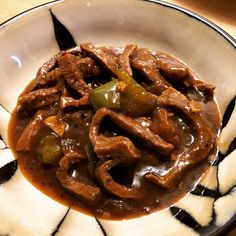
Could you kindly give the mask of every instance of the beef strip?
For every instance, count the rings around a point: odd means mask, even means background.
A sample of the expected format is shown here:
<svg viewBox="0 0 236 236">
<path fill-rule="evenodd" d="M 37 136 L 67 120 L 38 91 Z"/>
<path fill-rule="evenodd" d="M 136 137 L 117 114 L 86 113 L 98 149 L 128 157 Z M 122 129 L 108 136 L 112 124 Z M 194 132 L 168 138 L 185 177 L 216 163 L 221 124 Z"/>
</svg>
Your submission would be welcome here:
<svg viewBox="0 0 236 236">
<path fill-rule="evenodd" d="M 77 65 L 78 61 L 78 59 L 76 56 L 69 54 L 67 54 L 62 57 L 59 58 L 58 61 L 61 71 L 65 80 L 68 84 L 70 86 L 82 96 L 88 96 L 90 89 L 90 88 L 84 80 L 83 75 L 80 69 Z"/>
<path fill-rule="evenodd" d="M 64 51 L 62 51 L 58 53 L 47 61 L 47 62 L 44 63 L 42 67 L 41 66 L 37 73 L 36 80 L 43 80 L 47 73 L 53 70 L 57 67 L 58 67 L 58 59 L 66 54 L 70 54 L 78 56 L 81 52 L 78 47 L 75 47 Z"/>
<path fill-rule="evenodd" d="M 97 167 L 95 173 L 95 175 L 100 184 L 102 185 L 104 189 L 113 194 L 121 198 L 130 199 L 137 199 L 141 198 L 142 195 L 139 189 L 134 187 L 128 187 L 124 185 L 122 185 L 116 182 L 109 173 L 109 170 L 117 165 L 124 163 L 127 164 L 130 160 L 120 158 L 101 162 Z"/>
<path fill-rule="evenodd" d="M 19 105 L 18 109 L 21 110 L 25 110 L 29 111 L 33 110 L 56 103 L 59 99 L 59 91 L 54 87 L 50 88 L 40 89 L 24 94 L 23 94 L 18 98 Z"/>
<path fill-rule="evenodd" d="M 67 55 L 76 56 L 77 60 L 75 60 L 76 64 L 75 64 L 84 76 L 86 77 L 99 75 L 101 72 L 100 68 L 99 68 L 91 58 L 87 57 L 82 57 L 81 51 L 78 50 L 78 48 L 74 48 L 74 49 L 63 51 L 59 53 L 43 65 L 38 72 L 35 83 L 34 88 L 42 87 L 46 86 L 51 83 L 56 82 L 63 78 L 63 74 L 60 68 L 59 69 L 59 65 L 58 61 L 65 55 Z"/>
<path fill-rule="evenodd" d="M 132 70 L 130 66 L 130 57 L 137 47 L 136 45 L 127 45 L 124 49 L 123 53 L 121 54 L 119 58 L 119 62 L 121 69 L 125 70 L 132 78 Z"/>
<path fill-rule="evenodd" d="M 135 119 L 139 124 L 147 130 L 150 130 L 150 127 L 152 123 L 151 119 L 148 117 L 139 117 Z"/>
<path fill-rule="evenodd" d="M 173 149 L 173 145 L 164 141 L 164 140 L 150 131 L 141 126 L 140 123 L 133 119 L 120 113 L 117 113 L 106 108 L 101 108 L 95 114 L 91 123 L 89 133 L 90 140 L 94 148 L 94 150 L 98 156 L 114 156 L 113 153 L 115 150 L 115 155 L 119 154 L 122 155 L 122 153 L 125 157 L 138 157 L 138 150 L 130 140 L 122 136 L 122 137 L 118 136 L 114 138 L 107 137 L 101 133 L 100 128 L 101 123 L 105 117 L 110 117 L 113 122 L 122 129 L 126 131 L 127 133 L 135 138 L 150 148 L 154 151 L 161 153 L 163 155 L 168 155 L 171 151 Z M 137 155 L 129 155 L 132 153 L 137 153 Z M 115 144 L 115 139 L 118 139 L 116 143 Z M 109 150 L 112 145 L 113 149 Z M 123 143 L 123 148 L 120 147 Z M 127 155 L 130 152 L 128 156 Z"/>
<path fill-rule="evenodd" d="M 66 82 L 64 80 L 60 80 L 56 86 L 58 90 L 59 90 L 61 94 L 60 99 L 60 109 L 63 110 L 69 107 L 76 107 L 85 106 L 90 104 L 89 96 L 87 95 L 84 96 L 78 99 L 75 99 L 71 97 L 70 93 L 66 87 L 65 84 Z"/>
<path fill-rule="evenodd" d="M 96 46 L 91 43 L 85 43 L 80 45 L 82 52 L 85 52 L 95 60 L 99 62 L 104 68 L 112 74 L 112 76 L 116 76 L 116 72 L 119 68 L 119 58 L 110 53 L 105 52 L 103 49 Z"/>
<path fill-rule="evenodd" d="M 76 152 L 80 151 L 83 155 L 85 155 L 85 151 L 84 147 L 89 143 L 88 130 L 90 123 L 92 119 L 93 112 L 89 109 L 83 109 L 72 112 L 64 113 L 61 119 L 60 120 L 64 123 L 66 127 L 65 132 L 62 138 L 61 144 L 64 155 L 66 155 L 71 152 Z"/>
<path fill-rule="evenodd" d="M 59 80 L 57 84 L 56 83 L 56 88 L 57 88 L 59 92 L 60 90 L 61 97 L 71 96 L 70 95 L 70 94 L 67 87 L 66 86 L 66 82 L 63 80 Z"/>
<path fill-rule="evenodd" d="M 95 143 L 94 150 L 95 152 L 99 158 L 121 157 L 127 157 L 133 159 L 139 158 L 140 156 L 141 155 L 139 151 L 129 139 L 125 137 L 120 136 L 114 137 L 106 137 L 102 135 L 100 135 L 95 139 L 96 141 L 96 145 Z"/>
<path fill-rule="evenodd" d="M 111 54 L 116 57 L 120 57 L 123 52 L 124 52 L 124 48 L 122 47 L 105 46 L 104 46 L 100 46 L 102 47 L 99 47 L 103 52 L 107 54 Z"/>
<path fill-rule="evenodd" d="M 185 115 L 189 122 L 191 127 L 194 132 L 194 141 L 190 147 L 175 153 L 175 152 L 171 154 L 171 159 L 173 160 L 170 165 L 167 169 L 163 166 L 158 167 L 161 169 L 165 168 L 165 171 L 161 171 L 160 173 L 150 173 L 145 176 L 147 179 L 163 187 L 172 188 L 175 180 L 182 172 L 191 167 L 195 164 L 200 162 L 207 158 L 208 156 L 213 150 L 216 145 L 216 136 L 213 131 L 202 117 L 200 112 L 191 112 L 190 100 L 185 96 L 173 88 L 168 88 L 158 99 L 159 104 L 166 107 L 175 109 Z"/>
<path fill-rule="evenodd" d="M 71 97 L 67 97 L 61 96 L 60 101 L 60 107 L 63 111 L 65 108 L 72 107 L 78 107 L 85 106 L 90 104 L 89 96 L 83 96 L 82 98 L 78 99 L 74 99 Z"/>
<path fill-rule="evenodd" d="M 30 88 L 32 89 L 27 91 L 27 92 L 31 91 L 36 88 L 45 86 L 49 83 L 54 82 L 52 81 L 57 81 L 60 79 L 61 73 L 57 70 L 56 70 L 58 66 L 58 59 L 64 55 L 66 54 L 70 54 L 75 55 L 80 57 L 81 56 L 81 52 L 78 46 L 64 51 L 61 51 L 52 57 L 40 67 L 37 73 L 36 77 L 34 81 L 34 85 Z"/>
<path fill-rule="evenodd" d="M 76 61 L 76 64 L 78 68 L 84 77 L 97 76 L 101 74 L 101 70 L 100 69 L 97 65 L 92 58 L 88 57 L 83 57 L 85 58 L 80 58 L 80 59 Z"/>
<path fill-rule="evenodd" d="M 158 98 L 159 103 L 164 106 L 175 109 L 185 115 L 194 134 L 194 141 L 192 145 L 191 144 L 191 149 L 180 153 L 177 158 L 181 160 L 181 161 L 185 161 L 193 164 L 199 162 L 208 156 L 212 148 L 216 146 L 216 135 L 212 129 L 207 123 L 207 122 L 203 117 L 200 111 L 193 112 L 191 106 L 191 101 L 184 95 L 173 88 L 169 88 L 163 95 Z"/>
<path fill-rule="evenodd" d="M 207 96 L 211 98 L 213 97 L 214 93 L 215 86 L 211 84 L 209 84 L 201 80 L 190 79 L 185 82 L 185 85 L 190 88 L 194 88 L 194 87 L 198 89 L 199 91 L 204 93 Z"/>
<path fill-rule="evenodd" d="M 111 137 L 107 137 L 101 133 L 100 132 L 100 126 L 103 120 L 107 115 L 106 109 L 104 112 L 104 109 L 99 109 L 96 113 L 93 118 L 90 127 L 89 134 L 90 140 L 94 148 L 95 153 L 96 153 L 99 158 L 108 158 L 112 156 L 115 157 L 125 157 L 133 159 L 139 158 L 140 156 L 140 152 L 135 146 L 132 142 L 132 141 L 125 137 L 121 136 Z"/>
<path fill-rule="evenodd" d="M 34 141 L 39 132 L 43 126 L 43 121 L 45 117 L 46 119 L 47 113 L 47 112 L 42 110 L 38 110 L 40 111 L 37 111 L 33 119 L 31 120 L 22 133 L 16 144 L 16 151 L 29 151 L 31 148 L 32 144 Z"/>
<path fill-rule="evenodd" d="M 41 79 L 37 80 L 37 88 L 43 87 L 48 85 L 49 84 L 56 82 L 63 78 L 63 76 L 61 72 L 60 68 L 55 68 L 55 69 L 50 71 L 44 75 L 43 79 Z"/>
<path fill-rule="evenodd" d="M 85 158 L 77 153 L 70 153 L 65 156 L 61 159 L 59 163 L 60 165 L 56 172 L 57 177 L 64 188 L 65 188 L 78 197 L 87 202 L 90 204 L 94 204 L 100 199 L 101 195 L 101 189 L 98 187 L 89 183 L 91 181 L 85 179 L 81 180 L 80 181 L 74 178 L 70 173 L 70 171 L 73 165 L 77 164 L 79 165 L 81 161 L 83 161 Z"/>
<path fill-rule="evenodd" d="M 163 53 L 152 52 L 153 55 L 156 59 L 156 64 L 158 69 L 171 80 L 171 82 L 175 83 L 179 83 L 189 89 L 196 88 L 201 92 L 202 92 L 206 95 L 212 97 L 214 92 L 215 86 L 212 85 L 200 80 L 196 80 L 192 74 L 190 72 L 187 66 L 176 59 L 175 58 Z"/>
<path fill-rule="evenodd" d="M 161 108 L 154 112 L 153 116 L 152 117 L 152 121 L 150 126 L 150 130 L 154 133 L 159 135 L 161 137 L 166 141 L 172 144 L 176 148 L 179 146 L 180 142 L 180 136 L 176 123 L 173 119 L 174 114 L 166 110 Z"/>
<path fill-rule="evenodd" d="M 83 78 L 93 76 L 98 76 L 101 72 L 99 68 L 92 59 L 87 57 L 83 58 L 78 58 L 71 54 L 66 54 L 57 58 L 58 63 L 62 66 L 51 71 L 46 73 L 43 80 L 39 80 L 38 84 L 41 85 L 46 83 L 59 81 L 57 85 L 58 90 L 60 91 L 62 95 L 60 100 L 61 110 L 71 106 L 76 107 L 87 105 L 89 104 L 89 97 L 88 93 L 90 89 L 86 83 Z M 74 89 L 81 95 L 84 96 L 80 99 L 76 99 L 69 97 L 69 93 L 66 88 L 65 84 L 63 82 L 64 75 L 66 75 L 65 79 L 70 86 Z M 75 73 L 71 72 L 75 67 L 78 69 Z"/>
<path fill-rule="evenodd" d="M 182 63 L 178 60 L 173 57 L 172 57 L 167 54 L 155 52 L 151 52 L 152 54 L 156 59 L 155 63 L 156 63 L 158 69 L 166 75 L 166 76 L 170 78 L 176 82 L 183 81 L 186 79 L 188 79 L 189 75 L 190 75 L 188 67 Z"/>
<path fill-rule="evenodd" d="M 160 94 L 167 89 L 170 85 L 162 76 L 159 72 L 157 67 L 156 64 L 156 60 L 154 56 L 152 56 L 152 55 L 148 49 L 136 49 L 136 50 L 133 54 L 131 62 L 132 67 L 145 76 L 146 79 L 152 82 L 154 87 L 155 87 L 158 94 L 159 95 Z"/>
</svg>

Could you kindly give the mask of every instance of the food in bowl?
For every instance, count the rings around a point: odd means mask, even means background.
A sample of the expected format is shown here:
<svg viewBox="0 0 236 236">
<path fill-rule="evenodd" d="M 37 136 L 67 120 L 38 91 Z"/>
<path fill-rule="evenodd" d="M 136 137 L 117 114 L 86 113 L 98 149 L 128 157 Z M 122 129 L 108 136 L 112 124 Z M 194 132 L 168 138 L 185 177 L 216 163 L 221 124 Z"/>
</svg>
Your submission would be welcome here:
<svg viewBox="0 0 236 236">
<path fill-rule="evenodd" d="M 77 47 L 61 52 L 54 56 L 39 69 L 35 79 L 30 83 L 19 97 L 17 105 L 11 117 L 9 133 L 10 145 L 24 174 L 37 188 L 58 201 L 84 212 L 106 219 L 120 219 L 136 217 L 168 207 L 181 198 L 194 187 L 207 170 L 214 160 L 217 149 L 217 135 L 220 125 L 220 119 L 217 105 L 214 99 L 214 86 L 199 80 L 194 72 L 183 63 L 172 56 L 164 53 L 144 48 L 140 48 L 135 45 L 128 45 L 123 48 L 106 46 L 101 48 L 90 43 L 84 43 Z"/>
</svg>

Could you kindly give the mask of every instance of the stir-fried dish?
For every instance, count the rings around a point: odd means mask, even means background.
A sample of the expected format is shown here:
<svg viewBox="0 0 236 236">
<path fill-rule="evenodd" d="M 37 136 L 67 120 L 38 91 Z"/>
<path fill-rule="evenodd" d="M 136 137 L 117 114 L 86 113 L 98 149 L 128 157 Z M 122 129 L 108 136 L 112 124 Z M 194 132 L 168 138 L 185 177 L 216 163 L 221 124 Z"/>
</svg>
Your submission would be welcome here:
<svg viewBox="0 0 236 236">
<path fill-rule="evenodd" d="M 63 51 L 54 56 L 40 68 L 35 78 L 26 88 L 19 98 L 17 106 L 12 115 L 9 131 L 9 139 L 22 171 L 35 186 L 53 198 L 67 205 L 86 213 L 108 219 L 122 219 L 144 215 L 171 205 L 192 189 L 203 175 L 214 160 L 217 149 L 217 134 L 220 124 L 219 113 L 214 98 L 214 86 L 197 79 L 196 74 L 182 62 L 167 54 L 143 48 L 139 48 L 135 45 L 128 45 L 123 48 L 105 47 L 99 47 L 89 43 L 84 43 L 78 47 Z"/>
</svg>

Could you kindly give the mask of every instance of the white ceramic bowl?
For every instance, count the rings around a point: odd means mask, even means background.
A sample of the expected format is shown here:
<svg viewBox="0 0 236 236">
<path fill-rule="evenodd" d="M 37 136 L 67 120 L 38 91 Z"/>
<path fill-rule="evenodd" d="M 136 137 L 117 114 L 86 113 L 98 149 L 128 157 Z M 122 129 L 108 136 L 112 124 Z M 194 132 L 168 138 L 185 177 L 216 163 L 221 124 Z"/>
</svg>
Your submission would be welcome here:
<svg viewBox="0 0 236 236">
<path fill-rule="evenodd" d="M 22 14 L 0 25 L 0 132 L 2 139 L 0 143 L 0 235 L 20 236 L 35 235 L 87 235 L 129 236 L 184 235 L 216 235 L 225 231 L 236 219 L 236 172 L 234 167 L 236 163 L 235 139 L 236 133 L 236 111 L 235 107 L 236 83 L 236 44 L 235 40 L 218 27 L 200 16 L 176 6 L 159 1 L 126 0 L 101 0 L 97 1 L 81 0 L 70 0 L 66 1 L 58 1 L 40 6 Z M 223 120 L 223 130 L 219 140 L 221 153 L 219 160 L 210 170 L 195 190 L 188 194 L 173 206 L 167 209 L 135 219 L 120 221 L 99 220 L 68 208 L 56 202 L 39 191 L 26 180 L 18 168 L 7 142 L 7 128 L 10 114 L 16 104 L 18 95 L 35 75 L 38 68 L 48 59 L 59 51 L 59 46 L 64 47 L 72 45 L 70 33 L 77 44 L 88 41 L 100 45 L 109 45 L 122 46 L 128 43 L 134 43 L 140 46 L 159 50 L 173 55 L 186 63 L 204 80 L 216 85 L 216 97 Z M 63 24 L 69 32 L 62 31 L 62 35 L 57 35 L 58 24 Z M 57 18 L 58 22 L 53 25 L 52 14 Z"/>
</svg>

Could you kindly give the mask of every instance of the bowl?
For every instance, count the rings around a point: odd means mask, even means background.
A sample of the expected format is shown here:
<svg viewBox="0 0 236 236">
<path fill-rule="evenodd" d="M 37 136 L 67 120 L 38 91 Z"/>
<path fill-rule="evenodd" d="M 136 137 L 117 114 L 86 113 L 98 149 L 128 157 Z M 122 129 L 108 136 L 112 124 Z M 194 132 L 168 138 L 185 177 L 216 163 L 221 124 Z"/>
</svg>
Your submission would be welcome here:
<svg viewBox="0 0 236 236">
<path fill-rule="evenodd" d="M 151 235 L 176 235 L 176 231 L 181 235 L 218 235 L 223 234 L 232 227 L 236 219 L 236 173 L 234 169 L 236 165 L 236 111 L 235 106 L 236 84 L 236 41 L 220 28 L 199 15 L 177 6 L 160 1 L 124 0 L 102 0 L 98 1 L 80 0 L 56 1 L 36 7 L 13 18 L 0 26 L 0 66 L 0 136 L 0 210 L 1 214 L 0 235 L 20 236 L 35 235 L 91 235 L 95 236 L 100 235 L 116 236 L 123 235 L 136 236 Z M 100 45 L 122 46 L 131 43 L 165 52 L 174 56 L 183 61 L 197 73 L 201 79 L 216 85 L 215 95 L 222 119 L 222 127 L 219 136 L 219 150 L 218 157 L 205 176 L 192 191 L 169 208 L 142 217 L 126 220 L 111 220 L 97 219 L 60 204 L 42 193 L 29 183 L 20 170 L 8 145 L 7 131 L 10 115 L 14 108 L 19 95 L 26 85 L 34 78 L 38 68 L 53 55 L 59 51 L 87 41 Z"/>
</svg>

